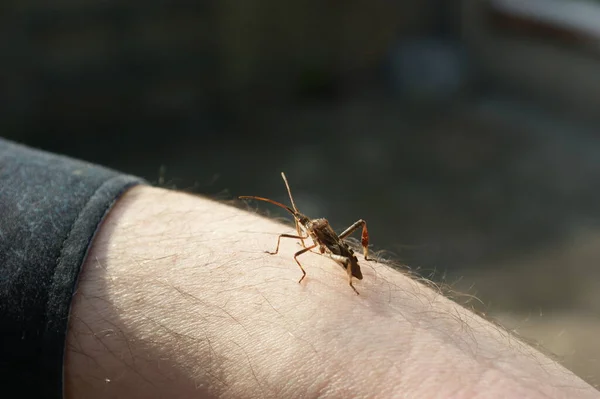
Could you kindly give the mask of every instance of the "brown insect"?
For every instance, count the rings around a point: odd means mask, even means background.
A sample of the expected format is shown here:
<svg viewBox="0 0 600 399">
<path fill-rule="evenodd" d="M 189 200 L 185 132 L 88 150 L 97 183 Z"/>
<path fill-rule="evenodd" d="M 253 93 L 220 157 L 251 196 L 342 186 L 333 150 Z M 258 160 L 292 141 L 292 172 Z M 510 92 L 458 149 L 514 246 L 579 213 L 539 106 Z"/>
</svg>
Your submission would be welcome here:
<svg viewBox="0 0 600 399">
<path fill-rule="evenodd" d="M 299 284 L 305 278 L 306 272 L 298 259 L 299 256 L 317 247 L 319 248 L 320 253 L 334 260 L 346 270 L 350 287 L 358 294 L 360 294 L 353 285 L 352 280 L 353 276 L 361 281 L 363 277 L 357 258 L 354 254 L 354 251 L 342 240 L 359 228 L 362 227 L 361 243 L 363 248 L 364 257 L 368 262 L 368 249 L 369 237 L 366 222 L 361 219 L 355 222 L 338 236 L 325 218 L 311 219 L 304 215 L 298 211 L 292 196 L 290 188 L 285 174 L 282 172 L 281 174 L 287 189 L 292 206 L 292 208 L 270 199 L 256 196 L 240 196 L 239 199 L 253 199 L 268 202 L 284 209 L 291 213 L 295 220 L 297 235 L 285 234 L 279 235 L 276 248 L 274 252 L 264 251 L 273 255 L 278 253 L 281 238 L 292 238 L 301 240 L 302 245 L 304 248 L 294 254 L 294 259 L 302 271 L 303 275 L 300 279 Z M 304 240 L 310 238 L 314 241 L 312 246 L 306 247 Z"/>
</svg>

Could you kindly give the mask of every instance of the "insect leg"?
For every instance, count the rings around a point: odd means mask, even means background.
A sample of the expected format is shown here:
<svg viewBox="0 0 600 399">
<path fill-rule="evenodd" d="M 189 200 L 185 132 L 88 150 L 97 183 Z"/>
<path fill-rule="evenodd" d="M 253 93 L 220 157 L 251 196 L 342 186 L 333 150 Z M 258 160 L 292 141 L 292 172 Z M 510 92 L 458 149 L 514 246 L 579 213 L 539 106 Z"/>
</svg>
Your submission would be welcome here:
<svg viewBox="0 0 600 399">
<path fill-rule="evenodd" d="M 363 252 L 365 260 L 372 260 L 368 257 L 369 251 L 368 247 L 369 243 L 369 236 L 366 221 L 360 219 L 354 223 L 343 232 L 339 236 L 340 239 L 343 239 L 351 234 L 356 230 L 362 226 L 361 244 L 363 248 Z"/>
<path fill-rule="evenodd" d="M 303 254 L 304 253 L 309 251 L 317 246 L 315 243 L 313 246 L 305 248 L 295 253 L 294 258 L 303 273 L 303 275 L 299 281 L 300 284 L 306 275 L 306 273 L 304 269 L 298 260 L 297 257 Z"/>
<path fill-rule="evenodd" d="M 348 276 L 348 281 L 350 286 L 354 291 L 357 295 L 360 295 L 356 288 L 353 286 L 352 277 L 353 279 L 351 268 L 348 263 L 345 266 Z"/>
<path fill-rule="evenodd" d="M 281 238 L 290 238 L 301 239 L 301 240 L 309 238 L 308 237 L 303 237 L 299 235 L 298 236 L 294 235 L 286 234 L 282 234 L 280 235 L 279 235 L 276 248 L 274 252 L 266 251 L 265 252 L 270 254 L 273 255 L 277 254 L 278 252 Z"/>
<path fill-rule="evenodd" d="M 353 285 L 352 279 L 353 277 L 352 273 L 352 269 L 350 265 L 350 260 L 348 257 L 340 255 L 334 254 L 327 254 L 328 257 L 341 264 L 347 272 L 348 276 L 348 281 L 350 286 L 354 291 L 357 295 L 361 295 L 359 293 Z"/>
<path fill-rule="evenodd" d="M 296 228 L 298 235 L 298 236 L 302 236 L 302 232 L 301 231 L 299 222 L 296 220 L 295 219 Z M 303 238 L 300 238 L 301 244 L 303 248 L 306 248 L 306 246 Z"/>
</svg>

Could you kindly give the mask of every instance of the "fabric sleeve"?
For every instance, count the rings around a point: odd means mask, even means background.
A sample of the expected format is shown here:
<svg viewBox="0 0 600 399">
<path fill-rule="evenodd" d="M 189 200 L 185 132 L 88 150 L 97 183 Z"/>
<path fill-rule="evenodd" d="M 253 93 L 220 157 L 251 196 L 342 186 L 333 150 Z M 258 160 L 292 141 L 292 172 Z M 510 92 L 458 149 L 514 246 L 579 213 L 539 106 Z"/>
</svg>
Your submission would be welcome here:
<svg viewBox="0 0 600 399">
<path fill-rule="evenodd" d="M 84 162 L 18 145 L 0 138 L 0 371 L 1 391 L 9 396 L 13 393 L 20 397 L 63 398 L 63 360 L 70 307 L 80 269 L 98 226 L 118 197 L 133 185 L 143 183 L 141 179 Z"/>
</svg>

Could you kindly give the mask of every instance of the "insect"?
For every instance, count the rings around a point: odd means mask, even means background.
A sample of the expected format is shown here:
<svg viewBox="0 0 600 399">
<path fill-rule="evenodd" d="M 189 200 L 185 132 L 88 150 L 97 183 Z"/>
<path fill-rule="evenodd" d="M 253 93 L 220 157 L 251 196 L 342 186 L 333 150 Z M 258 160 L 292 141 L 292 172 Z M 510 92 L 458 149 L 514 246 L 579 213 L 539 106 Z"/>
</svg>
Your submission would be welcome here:
<svg viewBox="0 0 600 399">
<path fill-rule="evenodd" d="M 320 253 L 334 260 L 346 270 L 350 287 L 358 294 L 360 294 L 353 285 L 352 277 L 362 280 L 363 276 L 356 256 L 344 239 L 362 226 L 361 242 L 365 260 L 369 261 L 369 237 L 366 222 L 361 219 L 355 222 L 338 236 L 325 218 L 312 219 L 299 212 L 293 199 L 288 181 L 283 171 L 281 175 L 285 183 L 292 206 L 292 208 L 271 199 L 255 196 L 240 196 L 239 199 L 253 199 L 268 202 L 284 209 L 291 213 L 295 220 L 297 235 L 285 234 L 279 235 L 275 252 L 264 251 L 273 255 L 278 253 L 281 238 L 300 239 L 303 249 L 294 254 L 294 258 L 303 273 L 299 283 L 305 278 L 306 272 L 299 260 L 299 256 L 318 247 Z M 313 245 L 307 247 L 303 241 L 309 238 L 313 239 Z"/>
</svg>

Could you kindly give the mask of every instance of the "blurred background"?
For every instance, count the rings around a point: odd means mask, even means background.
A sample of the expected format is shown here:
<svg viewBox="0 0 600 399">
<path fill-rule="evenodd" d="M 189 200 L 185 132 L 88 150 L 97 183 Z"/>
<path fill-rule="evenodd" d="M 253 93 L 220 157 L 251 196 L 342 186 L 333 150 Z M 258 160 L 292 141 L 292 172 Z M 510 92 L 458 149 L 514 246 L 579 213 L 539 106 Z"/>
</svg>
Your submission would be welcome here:
<svg viewBox="0 0 600 399">
<path fill-rule="evenodd" d="M 99 163 L 169 185 L 226 200 L 242 194 L 264 196 L 287 202 L 279 171 L 287 173 L 300 209 L 312 217 L 325 216 L 339 230 L 360 218 L 368 220 L 372 243 L 416 272 L 482 299 L 468 304 L 540 346 L 593 385 L 600 385 L 600 187 L 600 33 L 600 0 L 462 0 L 230 1 L 147 0 L 139 5 L 109 0 L 6 0 L 1 7 L 0 135 L 29 145 Z"/>
</svg>

